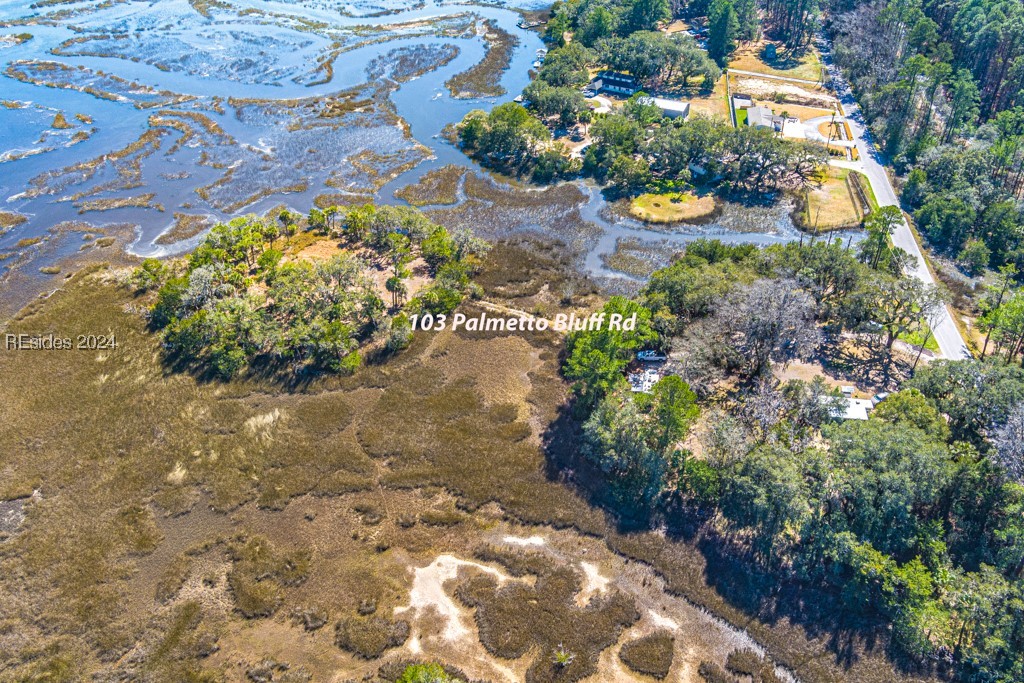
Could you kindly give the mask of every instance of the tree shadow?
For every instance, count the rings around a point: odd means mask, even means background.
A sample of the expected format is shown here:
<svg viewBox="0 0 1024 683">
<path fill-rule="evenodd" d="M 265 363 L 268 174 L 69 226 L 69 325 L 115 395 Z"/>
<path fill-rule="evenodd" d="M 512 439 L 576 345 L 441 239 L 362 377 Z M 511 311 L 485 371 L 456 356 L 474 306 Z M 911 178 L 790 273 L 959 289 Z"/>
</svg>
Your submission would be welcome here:
<svg viewBox="0 0 1024 683">
<path fill-rule="evenodd" d="M 762 52 L 761 57 L 766 64 L 773 69 L 782 71 L 794 69 L 801 66 L 801 61 L 808 53 L 808 49 L 805 45 L 800 47 L 792 48 L 779 47 L 776 51 L 775 57 L 770 59 Z"/>
<path fill-rule="evenodd" d="M 771 637 L 782 639 L 789 626 L 800 628 L 805 639 L 821 642 L 838 666 L 848 670 L 866 653 L 884 653 L 895 668 L 905 675 L 948 675 L 942 663 L 914 661 L 905 655 L 892 642 L 889 622 L 878 613 L 867 613 L 851 605 L 840 586 L 800 578 L 791 569 L 783 573 L 768 571 L 757 560 L 752 550 L 739 539 L 723 536 L 712 523 L 716 512 L 674 499 L 651 512 L 623 505 L 612 493 L 604 473 L 586 460 L 581 451 L 582 432 L 576 402 L 564 404 L 543 435 L 547 478 L 568 486 L 589 503 L 605 512 L 612 533 L 637 536 L 651 543 L 651 531 L 664 530 L 663 544 L 681 544 L 697 551 L 704 562 L 702 580 L 726 605 L 775 629 Z M 662 554 L 669 557 L 675 555 L 663 546 L 650 557 L 626 554 L 654 566 Z M 698 588 L 696 595 L 683 592 L 684 597 L 711 610 L 712 606 L 700 597 Z M 665 566 L 654 569 L 669 582 Z M 669 591 L 683 590 L 670 581 Z M 735 626 L 744 628 L 743 622 L 732 619 Z M 816 650 L 809 657 L 820 656 Z"/>
<path fill-rule="evenodd" d="M 812 361 L 819 363 L 828 374 L 838 379 L 845 380 L 858 385 L 883 388 L 888 391 L 897 390 L 900 384 L 911 375 L 911 364 L 897 354 L 890 353 L 881 343 L 869 338 L 857 339 L 852 344 L 848 338 L 840 337 L 821 345 Z"/>
</svg>

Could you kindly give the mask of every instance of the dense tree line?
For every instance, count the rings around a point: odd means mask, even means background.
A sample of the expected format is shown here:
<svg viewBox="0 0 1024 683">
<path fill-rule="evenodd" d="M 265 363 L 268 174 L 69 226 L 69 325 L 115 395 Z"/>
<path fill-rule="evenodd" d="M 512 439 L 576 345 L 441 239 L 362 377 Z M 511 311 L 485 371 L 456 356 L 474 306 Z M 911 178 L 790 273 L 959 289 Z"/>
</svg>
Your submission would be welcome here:
<svg viewBox="0 0 1024 683">
<path fill-rule="evenodd" d="M 634 333 L 578 332 L 569 337 L 564 371 L 576 388 L 584 457 L 607 479 L 607 503 L 623 516 L 639 519 L 715 511 L 705 516 L 730 544 L 782 578 L 838 588 L 837 612 L 889 621 L 895 643 L 912 659 L 951 661 L 962 680 L 1010 683 L 1024 676 L 1024 398 L 1024 369 L 1000 359 L 932 362 L 876 407 L 869 420 L 836 421 L 844 400 L 821 380 L 779 382 L 769 370 L 771 364 L 805 356 L 843 329 L 876 338 L 868 346 L 883 347 L 906 326 L 889 310 L 898 296 L 910 297 L 897 307 L 913 323 L 926 313 L 931 296 L 881 265 L 872 248 L 849 250 L 839 241 L 757 248 L 697 240 L 669 267 L 656 272 L 637 300 L 611 299 L 607 311 L 637 313 L 640 323 Z M 681 351 L 680 376 L 668 375 L 647 394 L 630 394 L 622 373 L 637 349 L 670 347 Z M 710 404 L 698 457 L 683 446 L 702 408 L 700 399 L 732 374 L 742 381 L 732 400 Z M 883 215 L 873 229 L 885 231 Z"/>
<path fill-rule="evenodd" d="M 658 108 L 645 103 L 646 95 L 641 92 L 629 100 L 622 114 L 610 114 L 597 119 L 589 128 L 594 143 L 588 147 L 582 162 L 570 158 L 564 146 L 551 143 L 547 128 L 516 102 L 498 106 L 488 114 L 481 111 L 471 112 L 457 128 L 461 147 L 485 165 L 518 175 L 531 174 L 538 182 L 575 175 L 580 171 L 609 184 L 624 195 L 640 192 L 660 181 L 684 187 L 697 173 L 701 181 L 747 192 L 799 189 L 815 179 L 828 157 L 820 145 L 780 138 L 767 129 L 751 127 L 738 128 L 700 116 L 686 121 L 662 119 Z M 531 85 L 528 91 L 547 97 L 546 88 Z M 562 104 L 548 115 L 561 117 Z"/>
<path fill-rule="evenodd" d="M 689 87 L 691 78 L 701 77 L 701 85 L 709 92 L 722 73 L 705 51 L 698 47 L 693 38 L 684 33 L 667 34 L 655 31 L 641 31 L 622 37 L 615 36 L 598 41 L 596 48 L 596 60 L 614 70 L 626 72 L 637 78 L 644 87 L 651 88 L 671 87 L 677 80 L 683 88 Z"/>
<path fill-rule="evenodd" d="M 764 23 L 769 34 L 783 41 L 787 47 L 792 48 L 802 47 L 808 43 L 819 26 L 819 4 L 817 0 L 764 0 Z"/>
<path fill-rule="evenodd" d="M 586 152 L 583 168 L 586 173 L 611 183 L 624 193 L 641 191 L 655 180 L 688 183 L 696 172 L 702 181 L 724 183 L 735 189 L 754 192 L 801 187 L 813 180 L 826 160 L 824 149 L 817 145 L 783 139 L 764 129 L 749 127 L 734 128 L 728 124 L 699 116 L 689 120 L 663 120 L 657 127 L 647 128 L 642 124 L 644 112 L 627 104 L 624 114 L 609 115 L 593 124 L 591 134 L 594 142 Z"/>
<path fill-rule="evenodd" d="M 836 59 L 851 80 L 879 142 L 901 171 L 909 172 L 902 197 L 935 248 L 957 259 L 970 274 L 1008 263 L 1023 265 L 1020 238 L 1024 224 L 1019 205 L 1024 189 L 1024 155 L 1021 142 L 1024 135 L 1024 5 L 998 0 L 974 0 L 957 5 L 929 0 L 896 0 L 864 2 L 833 0 L 829 25 Z"/>
<path fill-rule="evenodd" d="M 670 18 L 672 14 L 668 0 L 557 0 L 552 6 L 552 15 L 547 27 L 547 38 L 558 44 L 563 44 L 565 33 L 571 33 L 574 40 L 588 47 L 595 46 L 600 40 L 615 36 L 627 36 L 637 32 L 655 30 L 661 22 Z"/>
<path fill-rule="evenodd" d="M 752 39 L 757 33 L 757 10 L 752 1 L 717 0 L 708 7 L 710 27 L 708 51 L 701 49 L 690 35 L 653 30 L 669 15 L 669 4 L 661 0 L 572 0 L 555 4 L 547 35 L 554 44 L 534 79 L 523 91 L 523 104 L 502 104 L 488 113 L 474 110 L 456 128 L 461 147 L 483 165 L 543 183 L 581 173 L 609 183 L 619 194 L 630 195 L 654 188 L 684 189 L 692 180 L 749 193 L 801 188 L 816 177 L 828 158 L 821 145 L 783 139 L 764 129 L 745 126 L 738 128 L 698 117 L 688 121 L 665 118 L 646 93 L 689 88 L 693 82 L 709 92 L 719 78 L 736 39 Z M 619 113 L 595 115 L 579 88 L 590 80 L 590 70 L 599 66 L 630 74 L 646 90 L 635 94 Z M 551 140 L 551 130 L 587 126 L 593 141 L 582 160 L 572 157 L 567 147 Z"/>
<path fill-rule="evenodd" d="M 310 210 L 307 229 L 339 237 L 349 248 L 326 260 L 309 260 L 285 256 L 286 236 L 295 234 L 300 217 L 284 210 L 277 220 L 246 216 L 216 226 L 186 259 L 166 264 L 150 258 L 135 271 L 132 284 L 141 292 L 155 291 L 155 299 L 149 314 L 151 326 L 161 332 L 169 359 L 228 380 L 246 367 L 288 367 L 297 373 L 305 370 L 352 371 L 361 363 L 360 345 L 376 337 L 393 350 L 408 344 L 411 331 L 406 313 L 418 311 L 447 312 L 455 308 L 472 286 L 470 280 L 487 245 L 466 234 L 453 235 L 412 208 L 363 206 Z M 424 258 L 434 282 L 410 301 L 406 301 L 409 265 L 416 256 Z M 390 309 L 374 287 L 368 263 L 356 251 L 365 251 L 389 272 L 386 289 L 391 298 Z"/>
</svg>

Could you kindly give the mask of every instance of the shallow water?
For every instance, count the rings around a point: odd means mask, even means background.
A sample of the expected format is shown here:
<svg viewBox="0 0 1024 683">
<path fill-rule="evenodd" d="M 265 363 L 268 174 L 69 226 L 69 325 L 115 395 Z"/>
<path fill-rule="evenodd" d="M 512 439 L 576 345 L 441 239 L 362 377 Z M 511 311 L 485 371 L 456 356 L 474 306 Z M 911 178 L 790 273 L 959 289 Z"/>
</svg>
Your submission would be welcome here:
<svg viewBox="0 0 1024 683">
<path fill-rule="evenodd" d="M 137 234 L 128 251 L 139 256 L 165 256 L 191 249 L 202 236 L 167 245 L 155 241 L 175 225 L 174 213 L 207 215 L 219 219 L 282 205 L 305 213 L 318 195 L 337 194 L 395 202 L 394 191 L 449 163 L 473 168 L 473 162 L 439 136 L 445 125 L 459 121 L 468 111 L 508 100 L 524 87 L 541 41 L 538 34 L 519 28 L 517 8 L 543 7 L 545 0 L 479 4 L 405 0 L 368 0 L 340 5 L 320 0 L 274 1 L 240 0 L 223 9 L 202 0 L 121 1 L 112 3 L 72 2 L 31 9 L 23 3 L 0 0 L 0 36 L 30 33 L 33 38 L 21 44 L 0 40 L 0 184 L 1 210 L 23 213 L 30 220 L 0 235 L 0 255 L 28 251 L 0 263 L 0 277 L 18 266 L 43 287 L 56 286 L 60 279 L 36 272 L 68 250 L 18 246 L 25 238 L 53 239 L 52 226 L 73 220 L 89 230 L 130 223 Z M 589 199 L 578 208 L 583 218 L 601 228 L 601 237 L 588 240 L 581 264 L 594 276 L 628 278 L 604 263 L 620 240 L 638 241 L 669 254 L 696 237 L 712 235 L 725 240 L 764 243 L 791 240 L 798 236 L 784 208 L 760 212 L 727 211 L 710 226 L 654 231 L 635 221 L 610 216 L 598 190 L 580 182 Z M 499 98 L 454 99 L 444 83 L 479 62 L 485 53 L 482 20 L 490 20 L 520 41 L 500 81 L 507 94 Z M 420 75 L 394 72 L 395 59 L 411 55 Z M 325 114 L 330 103 L 348 102 L 343 114 Z M 59 112 L 71 128 L 50 127 Z M 134 206 L 111 206 L 113 200 L 131 198 Z"/>
<path fill-rule="evenodd" d="M 227 10 L 211 8 L 204 17 L 184 0 L 155 3 L 128 1 L 95 10 L 92 3 L 69 3 L 33 11 L 16 2 L 0 2 L 0 19 L 10 23 L 0 34 L 32 33 L 31 41 L 0 47 L 4 106 L 0 116 L 0 195 L 6 200 L 1 209 L 26 214 L 30 220 L 0 238 L 0 249 L 10 249 L 21 239 L 43 235 L 60 221 L 83 220 L 96 225 L 130 222 L 138 226 L 139 238 L 132 249 L 143 256 L 171 253 L 152 242 L 172 224 L 174 211 L 217 216 L 260 210 L 283 202 L 305 211 L 318 193 L 351 191 L 344 184 L 360 184 L 342 173 L 339 188 L 324 185 L 354 155 L 367 150 L 374 157 L 398 153 L 408 162 L 434 155 L 443 163 L 462 158 L 458 151 L 434 138 L 446 123 L 459 120 L 470 108 L 491 106 L 492 102 L 452 99 L 443 83 L 480 61 L 485 46 L 476 29 L 482 19 L 491 19 L 521 41 L 501 84 L 513 94 L 523 87 L 540 38 L 516 26 L 520 16 L 506 7 L 408 2 L 335 4 L 244 1 Z M 126 148 L 154 127 L 151 117 L 166 111 L 200 113 L 225 133 L 220 143 L 200 134 L 180 145 L 181 131 L 163 126 L 154 149 L 139 158 L 134 176 L 126 181 L 105 155 Z M 389 54 L 423 46 L 455 58 L 432 71 L 429 59 L 423 64 L 426 76 L 383 86 Z M 356 99 L 373 101 L 359 112 L 330 123 L 287 108 L 297 100 L 314 104 L 351 88 L 361 89 Z M 149 206 L 80 212 L 82 201 L 149 195 Z M 232 106 L 231 97 L 282 104 L 281 112 L 267 106 Z M 50 123 L 62 111 L 72 129 L 51 130 Z M 330 78 L 317 68 L 324 59 L 333 60 Z M 67 146 L 77 132 L 88 133 L 88 138 Z M 411 137 L 405 134 L 395 113 L 408 124 Z M 13 77 L 19 74 L 44 83 L 24 82 Z M 195 190 L 212 185 L 205 198 Z M 88 86 L 100 95 L 80 91 Z"/>
</svg>

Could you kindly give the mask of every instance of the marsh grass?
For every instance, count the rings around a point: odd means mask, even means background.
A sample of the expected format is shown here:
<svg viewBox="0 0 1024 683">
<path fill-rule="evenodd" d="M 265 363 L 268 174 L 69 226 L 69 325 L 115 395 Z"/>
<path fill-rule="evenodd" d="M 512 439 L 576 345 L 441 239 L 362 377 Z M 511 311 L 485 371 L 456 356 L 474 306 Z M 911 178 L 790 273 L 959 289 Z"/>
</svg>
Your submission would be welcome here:
<svg viewBox="0 0 1024 683">
<path fill-rule="evenodd" d="M 403 187 L 394 194 L 414 206 L 439 205 L 455 204 L 457 200 L 457 193 L 459 185 L 467 171 L 464 167 L 448 165 L 425 174 L 417 183 Z"/>
<path fill-rule="evenodd" d="M 409 622 L 402 620 L 393 621 L 382 617 L 356 617 L 345 618 L 336 625 L 335 642 L 339 647 L 367 659 L 378 659 L 387 649 L 400 646 L 408 639 L 410 629 Z"/>
<path fill-rule="evenodd" d="M 649 675 L 660 680 L 668 676 L 674 657 L 674 640 L 669 631 L 659 630 L 623 645 L 619 654 L 621 660 L 631 669 L 639 673 Z"/>
<path fill-rule="evenodd" d="M 99 268 L 82 271 L 46 300 L 35 303 L 8 323 L 8 333 L 116 334 L 118 349 L 104 352 L 0 352 L 0 500 L 40 494 L 27 508 L 24 530 L 0 545 L 0 614 L 0 645 L 11 680 L 70 680 L 73 676 L 104 676 L 137 646 L 140 654 L 124 660 L 129 679 L 175 682 L 201 680 L 207 671 L 249 655 L 250 635 L 262 628 L 293 629 L 311 661 L 329 661 L 335 670 L 369 671 L 327 640 L 287 623 L 293 610 L 315 606 L 328 623 L 341 619 L 344 644 L 369 655 L 399 638 L 401 627 L 383 617 L 407 602 L 410 554 L 425 565 L 440 552 L 462 552 L 481 543 L 480 530 L 500 516 L 603 537 L 614 553 L 652 565 L 671 591 L 746 629 L 807 683 L 901 680 L 890 664 L 855 631 L 837 630 L 834 642 L 814 639 L 827 616 L 793 612 L 793 604 L 835 604 L 829 595 L 797 594 L 721 554 L 722 539 L 679 528 L 665 533 L 617 531 L 604 513 L 556 479 L 574 444 L 565 384 L 558 375 L 560 340 L 556 337 L 416 333 L 410 348 L 385 362 L 366 366 L 350 377 L 322 377 L 291 388 L 260 377 L 228 383 L 207 383 L 163 368 L 160 350 L 119 271 Z M 484 575 L 459 590 L 474 606 L 484 645 L 493 653 L 551 652 L 561 643 L 577 656 L 571 666 L 556 670 L 548 655 L 533 658 L 528 680 L 572 680 L 594 670 L 598 657 L 637 616 L 631 598 L 612 592 L 581 609 L 574 603 L 581 577 L 569 567 L 545 566 L 544 559 L 481 549 L 478 555 L 536 580 L 499 585 Z M 561 286 L 574 283 L 573 306 L 588 300 L 588 284 L 566 273 L 564 249 L 525 241 L 494 248 L 481 276 L 485 298 L 511 307 L 563 310 Z M 399 515 L 430 520 L 432 511 L 465 518 L 459 525 L 400 524 Z M 356 506 L 384 513 L 378 525 L 366 526 Z M 363 600 L 376 601 L 375 615 L 356 614 Z M 217 636 L 223 651 L 208 654 Z"/>
<path fill-rule="evenodd" d="M 500 587 L 492 575 L 477 575 L 463 582 L 456 590 L 456 596 L 466 605 L 474 608 L 481 642 L 490 653 L 508 659 L 518 659 L 533 648 L 545 654 L 559 649 L 574 656 L 557 665 L 547 656 L 538 656 L 527 671 L 525 679 L 529 682 L 552 681 L 576 681 L 594 673 L 600 653 L 617 641 L 620 633 L 640 618 L 632 597 L 616 591 L 594 599 L 584 608 L 577 607 L 574 598 L 581 588 L 579 576 L 570 568 L 542 562 L 538 556 L 528 556 L 524 563 L 509 561 L 521 571 L 537 572 L 535 583 L 510 582 Z"/>
<path fill-rule="evenodd" d="M 26 222 L 28 218 L 22 214 L 6 211 L 0 211 L 0 232 L 19 225 Z"/>
<path fill-rule="evenodd" d="M 154 243 L 162 245 L 173 244 L 196 236 L 213 226 L 214 222 L 212 216 L 174 212 L 174 224 L 168 230 L 157 237 Z"/>
<path fill-rule="evenodd" d="M 698 672 L 702 679 L 707 683 L 740 683 L 738 679 L 729 673 L 719 665 L 715 663 L 704 661 L 699 665 Z"/>
<path fill-rule="evenodd" d="M 486 54 L 482 60 L 465 71 L 450 78 L 445 84 L 454 98 L 471 98 L 505 95 L 505 90 L 500 84 L 501 75 L 508 69 L 512 54 L 519 42 L 518 38 L 504 30 L 491 20 L 485 20 L 484 27 L 486 32 L 484 38 L 487 48 Z"/>
</svg>

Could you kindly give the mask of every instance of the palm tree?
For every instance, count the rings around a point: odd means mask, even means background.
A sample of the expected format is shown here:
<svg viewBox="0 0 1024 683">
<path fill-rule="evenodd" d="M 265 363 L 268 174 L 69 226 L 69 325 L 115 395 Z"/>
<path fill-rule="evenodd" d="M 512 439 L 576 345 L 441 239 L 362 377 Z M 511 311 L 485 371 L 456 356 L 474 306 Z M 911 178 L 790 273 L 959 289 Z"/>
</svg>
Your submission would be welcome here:
<svg viewBox="0 0 1024 683">
<path fill-rule="evenodd" d="M 555 665 L 560 668 L 564 668 L 570 666 L 575 660 L 576 655 L 568 650 L 560 643 L 554 651 L 553 654 L 552 660 Z"/>
</svg>

